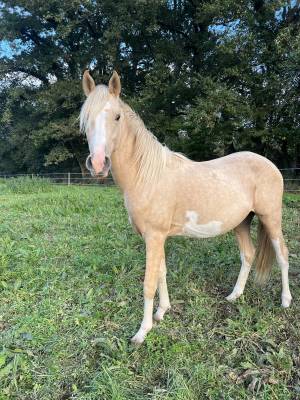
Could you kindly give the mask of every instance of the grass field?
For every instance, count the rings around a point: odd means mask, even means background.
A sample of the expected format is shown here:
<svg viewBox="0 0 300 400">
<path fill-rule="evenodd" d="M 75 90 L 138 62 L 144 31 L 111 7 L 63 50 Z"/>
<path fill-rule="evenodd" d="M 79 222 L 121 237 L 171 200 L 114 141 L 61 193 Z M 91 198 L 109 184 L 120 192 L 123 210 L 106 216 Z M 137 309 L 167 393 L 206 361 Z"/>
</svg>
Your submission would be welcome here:
<svg viewBox="0 0 300 400">
<path fill-rule="evenodd" d="M 36 182 L 6 183 L 0 184 L 0 336 L 0 399 L 56 400 L 77 399 L 93 400 L 150 399 L 186 400 L 209 399 L 300 399 L 300 302 L 300 257 L 299 253 L 300 231 L 300 197 L 290 195 L 285 197 L 284 220 L 284 232 L 290 251 L 291 272 L 290 281 L 294 301 L 290 309 L 285 310 L 280 307 L 280 275 L 277 267 L 273 269 L 271 279 L 265 287 L 257 287 L 251 275 L 244 294 L 234 305 L 224 299 L 234 286 L 240 266 L 238 249 L 232 234 L 212 240 L 170 239 L 166 247 L 169 291 L 173 307 L 161 324 L 155 326 L 141 347 L 132 346 L 129 339 L 136 332 L 142 317 L 142 286 L 145 258 L 144 243 L 133 232 L 129 225 L 122 198 L 116 188 L 70 187 L 56 187 Z"/>
</svg>

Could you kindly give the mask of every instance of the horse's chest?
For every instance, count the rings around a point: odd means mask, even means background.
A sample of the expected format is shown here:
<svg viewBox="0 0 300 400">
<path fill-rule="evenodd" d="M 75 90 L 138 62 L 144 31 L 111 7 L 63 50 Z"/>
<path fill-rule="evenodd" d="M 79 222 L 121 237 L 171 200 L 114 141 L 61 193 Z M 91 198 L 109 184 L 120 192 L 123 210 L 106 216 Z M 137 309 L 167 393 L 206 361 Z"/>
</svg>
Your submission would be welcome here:
<svg viewBox="0 0 300 400">
<path fill-rule="evenodd" d="M 129 222 L 133 228 L 137 233 L 141 235 L 141 229 L 140 229 L 135 221 L 134 214 L 131 206 L 127 196 L 128 195 L 124 194 L 124 204 L 127 211 L 128 217 Z"/>
</svg>

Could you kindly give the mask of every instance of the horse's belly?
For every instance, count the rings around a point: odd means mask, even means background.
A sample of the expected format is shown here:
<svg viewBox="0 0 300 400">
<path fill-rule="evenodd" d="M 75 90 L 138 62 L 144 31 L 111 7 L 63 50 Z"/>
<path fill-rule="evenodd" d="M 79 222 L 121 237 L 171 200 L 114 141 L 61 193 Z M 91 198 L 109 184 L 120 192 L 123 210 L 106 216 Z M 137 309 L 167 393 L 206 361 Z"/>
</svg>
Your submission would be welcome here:
<svg viewBox="0 0 300 400">
<path fill-rule="evenodd" d="M 187 211 L 186 214 L 187 219 L 185 223 L 182 227 L 181 234 L 185 236 L 201 238 L 207 238 L 216 236 L 222 234 L 222 225 L 223 225 L 222 221 L 213 220 L 202 225 L 198 220 L 198 214 L 194 211 Z"/>
<path fill-rule="evenodd" d="M 228 213 L 217 212 L 209 219 L 207 214 L 201 213 L 194 210 L 187 210 L 173 221 L 172 226 L 170 231 L 170 235 L 176 235 L 199 238 L 209 238 L 224 234 L 238 226 L 247 216 L 251 210 L 248 208 L 244 208 L 232 214 L 228 209 Z"/>
</svg>

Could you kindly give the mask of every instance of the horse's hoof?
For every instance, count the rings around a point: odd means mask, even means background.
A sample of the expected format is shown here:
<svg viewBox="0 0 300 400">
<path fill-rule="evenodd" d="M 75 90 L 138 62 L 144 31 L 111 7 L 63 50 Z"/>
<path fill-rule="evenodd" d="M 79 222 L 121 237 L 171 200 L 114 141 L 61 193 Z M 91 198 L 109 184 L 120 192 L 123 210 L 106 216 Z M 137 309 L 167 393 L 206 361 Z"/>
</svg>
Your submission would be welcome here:
<svg viewBox="0 0 300 400">
<path fill-rule="evenodd" d="M 164 312 L 157 310 L 157 312 L 153 315 L 153 319 L 157 322 L 159 322 L 163 320 L 164 316 Z"/>
<path fill-rule="evenodd" d="M 136 346 L 137 346 L 141 345 L 144 341 L 145 340 L 139 337 L 138 338 L 136 334 L 135 336 L 131 338 L 131 343 Z"/>
<path fill-rule="evenodd" d="M 282 297 L 282 307 L 284 308 L 288 308 L 290 306 L 292 298 L 290 297 Z"/>
<path fill-rule="evenodd" d="M 131 343 L 135 345 L 141 345 L 144 341 L 148 331 L 141 329 L 136 333 L 136 335 L 131 338 Z"/>
<path fill-rule="evenodd" d="M 159 322 L 163 320 L 165 314 L 170 308 L 169 306 L 168 308 L 164 310 L 163 308 L 159 307 L 158 308 L 156 312 L 153 316 L 153 319 L 157 322 Z"/>
<path fill-rule="evenodd" d="M 241 294 L 233 292 L 225 298 L 227 299 L 226 300 L 230 302 L 232 302 L 238 299 L 241 295 Z"/>
</svg>

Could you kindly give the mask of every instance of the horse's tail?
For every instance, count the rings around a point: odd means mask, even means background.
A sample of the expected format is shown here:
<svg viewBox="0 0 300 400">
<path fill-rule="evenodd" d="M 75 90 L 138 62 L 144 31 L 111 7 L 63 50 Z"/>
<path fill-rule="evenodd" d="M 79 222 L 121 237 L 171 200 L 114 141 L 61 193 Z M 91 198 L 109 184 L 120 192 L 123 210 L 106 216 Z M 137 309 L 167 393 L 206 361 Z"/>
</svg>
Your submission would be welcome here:
<svg viewBox="0 0 300 400">
<path fill-rule="evenodd" d="M 260 284 L 265 283 L 270 273 L 275 257 L 275 253 L 269 236 L 263 224 L 259 220 L 258 233 L 257 247 L 256 258 L 256 281 Z"/>
</svg>

